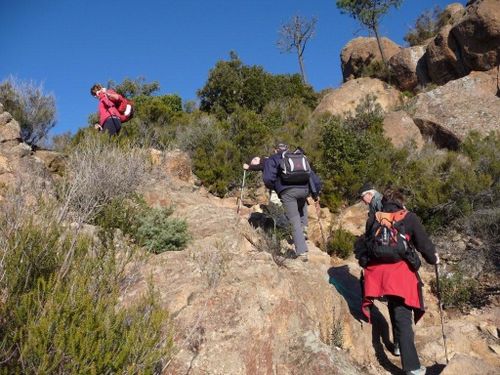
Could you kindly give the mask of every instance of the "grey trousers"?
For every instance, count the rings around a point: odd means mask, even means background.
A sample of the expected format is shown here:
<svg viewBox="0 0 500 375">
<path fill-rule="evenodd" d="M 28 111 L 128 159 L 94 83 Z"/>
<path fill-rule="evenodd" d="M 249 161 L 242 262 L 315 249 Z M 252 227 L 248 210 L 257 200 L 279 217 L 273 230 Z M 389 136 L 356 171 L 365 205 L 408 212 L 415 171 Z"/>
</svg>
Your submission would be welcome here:
<svg viewBox="0 0 500 375">
<path fill-rule="evenodd" d="M 309 190 L 308 186 L 300 187 L 301 188 L 295 187 L 286 189 L 280 194 L 280 198 L 283 204 L 285 214 L 292 228 L 292 237 L 297 255 L 302 254 L 308 251 L 307 245 L 305 239 L 303 230 L 307 225 L 307 204 L 306 200 L 309 194 Z"/>
</svg>

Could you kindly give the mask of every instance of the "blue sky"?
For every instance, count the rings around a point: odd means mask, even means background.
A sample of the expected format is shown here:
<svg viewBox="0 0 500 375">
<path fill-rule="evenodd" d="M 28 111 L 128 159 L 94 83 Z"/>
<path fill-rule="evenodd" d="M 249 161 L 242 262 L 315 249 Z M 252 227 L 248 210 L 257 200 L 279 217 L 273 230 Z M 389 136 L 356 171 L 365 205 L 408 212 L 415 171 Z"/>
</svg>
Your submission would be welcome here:
<svg viewBox="0 0 500 375">
<path fill-rule="evenodd" d="M 342 81 L 339 56 L 342 48 L 352 37 L 367 35 L 354 20 L 338 11 L 333 0 L 140 0 L 103 1 L 85 0 L 0 0 L 0 48 L 1 52 L 0 81 L 11 75 L 21 79 L 42 82 L 46 91 L 55 94 L 59 119 L 51 134 L 75 130 L 86 125 L 88 115 L 95 111 L 97 103 L 89 94 L 90 86 L 96 82 L 121 81 L 125 78 L 145 77 L 148 82 L 156 80 L 161 84 L 161 93 L 176 93 L 186 100 L 196 99 L 196 91 L 205 84 L 209 71 L 219 59 L 227 59 L 231 50 L 235 50 L 245 64 L 256 64 L 273 73 L 297 73 L 299 69 L 295 54 L 282 54 L 276 47 L 278 29 L 294 15 L 318 18 L 315 38 L 310 41 L 305 52 L 305 67 L 308 80 L 316 90 L 339 86 Z M 430 0 L 405 0 L 400 10 L 393 10 L 382 20 L 381 33 L 403 46 L 404 35 L 422 11 L 438 5 L 443 8 L 452 1 Z"/>
</svg>

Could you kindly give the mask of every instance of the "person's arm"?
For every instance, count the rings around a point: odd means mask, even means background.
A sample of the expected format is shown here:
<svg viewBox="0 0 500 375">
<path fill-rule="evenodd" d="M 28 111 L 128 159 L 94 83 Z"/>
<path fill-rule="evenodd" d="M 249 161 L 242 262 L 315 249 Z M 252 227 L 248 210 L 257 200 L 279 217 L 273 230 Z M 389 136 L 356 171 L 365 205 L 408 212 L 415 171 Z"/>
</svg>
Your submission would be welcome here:
<svg viewBox="0 0 500 375">
<path fill-rule="evenodd" d="M 275 183 L 277 179 L 277 176 L 278 170 L 275 158 L 270 157 L 270 158 L 265 159 L 264 163 L 263 174 L 263 180 L 266 187 L 273 190 L 275 189 Z"/>
<path fill-rule="evenodd" d="M 407 223 L 404 224 L 409 230 L 412 242 L 417 250 L 422 254 L 427 263 L 432 264 L 436 264 L 438 260 L 437 254 L 434 245 L 427 234 L 423 225 L 417 215 L 413 213 L 408 213 L 407 218 Z"/>
<path fill-rule="evenodd" d="M 109 108 L 115 106 L 115 104 L 109 99 L 107 94 L 103 92 L 101 92 L 98 97 L 101 103 L 107 108 Z"/>
</svg>

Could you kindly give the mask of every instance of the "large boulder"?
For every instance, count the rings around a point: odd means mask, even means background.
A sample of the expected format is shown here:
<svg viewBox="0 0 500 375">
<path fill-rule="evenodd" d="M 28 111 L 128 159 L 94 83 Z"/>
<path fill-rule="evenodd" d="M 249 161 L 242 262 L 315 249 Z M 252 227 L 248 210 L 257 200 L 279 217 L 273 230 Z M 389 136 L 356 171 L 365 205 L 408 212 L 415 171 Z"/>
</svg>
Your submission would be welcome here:
<svg viewBox="0 0 500 375">
<path fill-rule="evenodd" d="M 455 25 L 451 31 L 453 36 L 460 48 L 460 52 L 463 63 L 468 69 L 484 71 L 489 70 L 500 64 L 500 1 L 496 0 L 482 0 L 471 3 L 467 8 L 465 16 Z"/>
<path fill-rule="evenodd" d="M 438 146 L 454 149 L 458 147 L 459 143 L 473 130 L 485 135 L 492 131 L 498 131 L 500 115 L 500 98 L 496 96 L 497 87 L 496 70 L 486 72 L 473 72 L 467 76 L 450 82 L 431 91 L 420 94 L 414 99 L 414 110 L 413 119 L 423 135 L 431 137 Z"/>
<path fill-rule="evenodd" d="M 451 33 L 452 25 L 446 25 L 441 29 L 437 35 L 427 46 L 426 61 L 428 74 L 432 81 L 441 85 L 451 80 L 465 76 L 470 71 L 463 64 L 462 60 L 460 58 L 460 47 Z"/>
<path fill-rule="evenodd" d="M 382 59 L 376 38 L 372 37 L 358 37 L 348 42 L 342 50 L 341 53 L 341 65 L 344 81 L 346 81 L 361 77 L 363 68 L 376 61 L 382 62 Z M 381 38 L 381 42 L 386 59 L 389 60 L 394 54 L 398 53 L 401 47 L 387 38 Z"/>
<path fill-rule="evenodd" d="M 365 99 L 367 95 L 374 95 L 384 111 L 388 111 L 393 109 L 402 103 L 401 94 L 398 90 L 390 86 L 381 80 L 370 78 L 360 78 L 348 81 L 338 88 L 332 90 L 325 95 L 315 110 L 313 114 L 329 113 L 333 115 L 343 116 L 355 114 L 356 107 Z"/>
<path fill-rule="evenodd" d="M 402 49 L 390 58 L 389 63 L 391 71 L 391 76 L 395 81 L 399 89 L 403 91 L 408 90 L 414 90 L 419 85 L 425 85 L 429 80 L 426 62 L 424 56 L 426 49 L 424 46 L 415 46 Z"/>
<path fill-rule="evenodd" d="M 397 148 L 401 148 L 413 142 L 418 149 L 422 148 L 424 144 L 424 140 L 419 129 L 415 124 L 412 118 L 405 111 L 398 111 L 396 112 L 391 112 L 386 115 L 383 122 L 383 127 L 385 136 L 390 139 L 392 144 Z"/>
<path fill-rule="evenodd" d="M 123 296 L 123 304 L 127 306 L 148 292 L 148 283 L 153 282 L 158 292 L 158 301 L 171 313 L 176 351 L 164 374 L 266 374 L 274 372 L 288 374 L 362 374 L 349 361 L 346 354 L 330 345 L 331 333 L 335 322 L 344 319 L 348 310 L 345 303 L 328 282 L 329 256 L 310 244 L 309 263 L 291 259 L 276 263 L 267 242 L 260 242 L 263 238 L 247 224 L 247 218 L 236 214 L 235 205 L 226 208 L 220 199 L 210 196 L 205 196 L 194 190 L 192 184 L 172 178 L 163 170 L 164 175 L 149 181 L 142 191 L 147 202 L 152 206 L 175 204 L 175 214 L 187 221 L 192 239 L 187 249 L 179 252 L 167 252 L 132 266 L 128 275 L 132 281 Z"/>
</svg>

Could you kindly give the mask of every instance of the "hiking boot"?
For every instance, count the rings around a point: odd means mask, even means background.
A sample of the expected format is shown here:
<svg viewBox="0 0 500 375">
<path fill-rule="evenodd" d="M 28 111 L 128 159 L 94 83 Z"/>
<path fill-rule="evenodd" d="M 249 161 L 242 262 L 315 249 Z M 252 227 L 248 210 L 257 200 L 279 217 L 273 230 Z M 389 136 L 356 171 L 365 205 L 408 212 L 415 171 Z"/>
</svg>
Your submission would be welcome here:
<svg viewBox="0 0 500 375">
<path fill-rule="evenodd" d="M 396 356 L 400 356 L 400 350 L 399 343 L 395 342 L 393 346 L 393 355 Z"/>
<path fill-rule="evenodd" d="M 406 371 L 406 375 L 425 375 L 426 373 L 426 368 L 425 366 L 421 366 L 419 369 L 408 371 Z"/>
<path fill-rule="evenodd" d="M 301 253 L 303 254 L 298 254 L 296 258 L 297 259 L 301 260 L 303 262 L 308 262 L 308 254 L 306 253 Z"/>
</svg>

